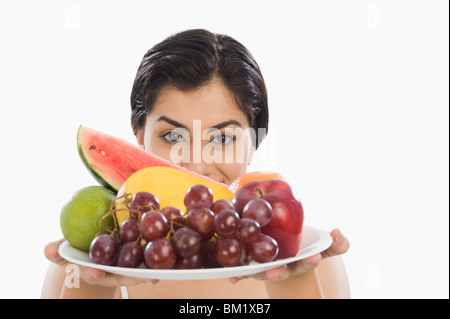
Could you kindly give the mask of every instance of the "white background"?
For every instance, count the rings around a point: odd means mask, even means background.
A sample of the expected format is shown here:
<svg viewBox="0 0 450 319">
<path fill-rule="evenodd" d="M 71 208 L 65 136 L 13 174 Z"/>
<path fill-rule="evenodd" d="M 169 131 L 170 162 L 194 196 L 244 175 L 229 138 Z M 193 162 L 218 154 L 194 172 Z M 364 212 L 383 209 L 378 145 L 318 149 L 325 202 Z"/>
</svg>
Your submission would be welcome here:
<svg viewBox="0 0 450 319">
<path fill-rule="evenodd" d="M 83 124 L 134 142 L 129 122 L 129 98 L 133 79 L 142 57 L 150 47 L 172 33 L 193 27 L 231 35 L 248 47 L 259 63 L 268 86 L 271 112 L 269 137 L 271 142 L 262 146 L 260 159 L 250 169 L 272 169 L 286 176 L 303 201 L 307 224 L 329 230 L 339 227 L 351 241 L 351 249 L 344 257 L 354 298 L 448 298 L 449 244 L 449 92 L 448 1 L 276 1 L 100 1 L 0 1 L 0 97 L 1 163 L 0 298 L 38 298 L 48 262 L 43 255 L 44 244 L 62 237 L 59 227 L 59 211 L 71 194 L 82 187 L 96 184 L 79 159 L 76 147 L 76 129 Z"/>
</svg>

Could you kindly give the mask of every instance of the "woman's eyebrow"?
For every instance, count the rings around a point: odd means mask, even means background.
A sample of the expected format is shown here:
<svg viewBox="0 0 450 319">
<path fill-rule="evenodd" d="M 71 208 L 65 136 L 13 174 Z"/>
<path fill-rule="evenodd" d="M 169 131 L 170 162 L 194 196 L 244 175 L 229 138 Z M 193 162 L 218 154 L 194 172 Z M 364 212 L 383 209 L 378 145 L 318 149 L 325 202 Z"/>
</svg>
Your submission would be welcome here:
<svg viewBox="0 0 450 319">
<path fill-rule="evenodd" d="M 234 120 L 227 120 L 229 121 L 225 121 L 211 127 L 206 130 L 208 131 L 215 130 L 219 130 L 230 125 L 236 125 L 234 126 L 242 127 L 242 126 L 238 121 Z"/>
<path fill-rule="evenodd" d="M 187 130 L 189 129 L 184 125 L 176 121 L 165 116 L 161 116 L 155 121 L 157 122 L 164 121 L 174 126 L 179 128 L 183 128 Z"/>
<path fill-rule="evenodd" d="M 217 124 L 207 129 L 207 131 L 214 130 L 219 130 L 230 125 L 234 125 L 239 127 L 243 127 L 242 126 L 238 121 L 234 120 L 229 120 Z M 187 130 L 189 129 L 186 126 L 179 122 L 169 118 L 165 116 L 160 116 L 155 122 L 164 121 L 176 127 L 183 128 Z"/>
</svg>

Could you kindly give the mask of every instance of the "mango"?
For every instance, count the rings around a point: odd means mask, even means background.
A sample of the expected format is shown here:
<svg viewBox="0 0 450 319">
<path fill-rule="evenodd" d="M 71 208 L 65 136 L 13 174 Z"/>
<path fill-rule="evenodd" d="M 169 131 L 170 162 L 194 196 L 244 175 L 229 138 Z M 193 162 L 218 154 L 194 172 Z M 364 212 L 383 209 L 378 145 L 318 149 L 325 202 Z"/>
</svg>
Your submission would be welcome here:
<svg viewBox="0 0 450 319">
<path fill-rule="evenodd" d="M 123 209 L 127 208 L 124 203 L 123 195 L 128 194 L 132 195 L 138 192 L 143 191 L 151 193 L 159 199 L 161 208 L 168 206 L 172 206 L 186 212 L 186 208 L 184 204 L 184 198 L 187 191 L 191 186 L 198 184 L 202 184 L 210 188 L 213 193 L 213 200 L 224 199 L 232 200 L 233 194 L 225 185 L 179 169 L 168 167 L 158 166 L 154 166 L 139 170 L 130 176 L 118 191 L 116 203 L 116 217 L 119 224 L 124 220 L 129 218 L 129 212 Z"/>
</svg>

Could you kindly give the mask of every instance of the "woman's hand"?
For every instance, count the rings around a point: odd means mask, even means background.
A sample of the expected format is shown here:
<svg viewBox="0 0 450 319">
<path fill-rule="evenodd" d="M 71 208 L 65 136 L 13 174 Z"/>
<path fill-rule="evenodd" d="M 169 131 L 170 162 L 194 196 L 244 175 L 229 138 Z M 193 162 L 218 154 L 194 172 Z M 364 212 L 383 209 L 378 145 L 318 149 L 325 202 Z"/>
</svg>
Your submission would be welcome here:
<svg viewBox="0 0 450 319">
<path fill-rule="evenodd" d="M 95 285 L 100 285 L 106 287 L 129 286 L 143 283 L 147 283 L 156 284 L 158 280 L 129 277 L 112 274 L 95 268 L 86 267 L 79 265 L 80 273 L 80 278 L 88 284 Z M 65 267 L 71 263 L 61 257 L 58 252 L 59 247 L 64 240 L 65 239 L 61 239 L 61 240 L 47 244 L 44 250 L 45 255 L 47 259 L 56 264 L 62 267 Z"/>
<path fill-rule="evenodd" d="M 292 263 L 268 270 L 268 271 L 249 276 L 229 278 L 229 281 L 234 284 L 241 280 L 249 277 L 261 280 L 278 280 L 276 281 L 284 280 L 292 276 L 304 274 L 314 269 L 318 266 L 321 259 L 346 253 L 350 245 L 349 240 L 341 233 L 339 229 L 334 229 L 331 234 L 333 241 L 330 247 L 322 253 L 314 255 L 308 258 Z"/>
</svg>

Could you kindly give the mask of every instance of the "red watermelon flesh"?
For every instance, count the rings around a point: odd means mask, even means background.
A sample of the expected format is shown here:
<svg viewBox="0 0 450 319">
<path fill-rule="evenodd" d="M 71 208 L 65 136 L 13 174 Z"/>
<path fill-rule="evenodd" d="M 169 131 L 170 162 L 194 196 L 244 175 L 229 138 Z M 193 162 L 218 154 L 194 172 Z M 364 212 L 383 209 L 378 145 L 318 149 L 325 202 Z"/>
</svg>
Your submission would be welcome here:
<svg viewBox="0 0 450 319">
<path fill-rule="evenodd" d="M 145 151 L 134 145 L 124 140 L 95 130 L 84 126 L 80 126 L 77 136 L 79 154 L 84 164 L 96 179 L 103 185 L 116 193 L 125 181 L 134 173 L 143 168 L 154 166 L 165 166 L 183 170 L 213 182 L 227 187 L 226 185 L 219 183 L 199 174 L 189 171 L 176 164 Z"/>
</svg>

